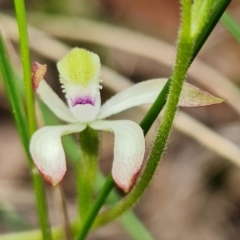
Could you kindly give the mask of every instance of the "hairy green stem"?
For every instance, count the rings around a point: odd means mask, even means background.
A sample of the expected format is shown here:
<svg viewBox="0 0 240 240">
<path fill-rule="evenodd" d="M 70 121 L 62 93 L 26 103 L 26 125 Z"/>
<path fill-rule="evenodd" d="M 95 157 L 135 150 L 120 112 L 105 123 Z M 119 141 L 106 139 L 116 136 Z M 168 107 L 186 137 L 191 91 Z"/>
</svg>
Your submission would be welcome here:
<svg viewBox="0 0 240 240">
<path fill-rule="evenodd" d="M 201 34 L 198 35 L 194 48 L 193 54 L 191 58 L 191 62 L 194 59 L 200 50 L 210 34 L 218 22 L 232 0 L 218 0 L 213 7 L 213 8 L 207 22 L 203 28 Z"/>
<path fill-rule="evenodd" d="M 200 9 L 196 9 L 196 11 L 192 11 L 192 20 L 193 18 L 191 29 L 191 36 L 195 38 L 197 37 L 202 30 L 202 29 L 206 24 L 206 23 L 208 20 L 210 13 L 211 10 L 215 2 L 215 0 L 206 0 L 202 1 L 201 7 Z"/>
<path fill-rule="evenodd" d="M 197 13 L 199 13 L 201 8 L 204 1 L 205 0 L 194 0 L 192 4 L 192 11 L 191 9 L 192 16 L 197 16 Z M 193 20 L 194 22 L 194 19 Z"/>
</svg>

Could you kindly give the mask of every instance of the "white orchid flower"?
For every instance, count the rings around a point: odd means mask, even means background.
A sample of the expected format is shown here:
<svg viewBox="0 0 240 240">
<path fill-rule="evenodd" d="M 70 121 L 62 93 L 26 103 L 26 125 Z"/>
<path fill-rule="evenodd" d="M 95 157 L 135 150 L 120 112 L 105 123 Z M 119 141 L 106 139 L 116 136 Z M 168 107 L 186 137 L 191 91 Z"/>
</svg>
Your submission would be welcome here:
<svg viewBox="0 0 240 240">
<path fill-rule="evenodd" d="M 126 192 L 130 190 L 141 168 L 145 151 L 145 144 L 143 132 L 138 124 L 129 120 L 123 120 L 111 121 L 103 119 L 127 109 L 143 104 L 149 103 L 153 103 L 168 79 L 158 79 L 142 82 L 119 93 L 114 96 L 101 106 L 101 99 L 100 94 L 101 84 L 101 68 L 99 56 L 84 49 L 74 48 L 61 60 L 57 63 L 57 67 L 60 74 L 60 80 L 67 99 L 68 107 L 49 86 L 43 78 L 46 70 L 46 65 L 35 64 L 32 77 L 34 90 L 58 118 L 68 123 L 67 125 L 55 126 L 45 126 L 34 133 L 31 139 L 30 146 L 30 150 L 33 160 L 44 179 L 55 187 L 63 178 L 66 171 L 66 164 L 65 155 L 61 141 L 61 137 L 67 134 L 82 132 L 87 126 L 93 129 L 113 132 L 115 136 L 114 145 L 114 158 L 112 168 L 112 175 L 115 182 L 118 186 Z M 201 106 L 219 103 L 223 101 L 187 83 L 184 86 L 179 105 L 187 107 Z"/>
</svg>

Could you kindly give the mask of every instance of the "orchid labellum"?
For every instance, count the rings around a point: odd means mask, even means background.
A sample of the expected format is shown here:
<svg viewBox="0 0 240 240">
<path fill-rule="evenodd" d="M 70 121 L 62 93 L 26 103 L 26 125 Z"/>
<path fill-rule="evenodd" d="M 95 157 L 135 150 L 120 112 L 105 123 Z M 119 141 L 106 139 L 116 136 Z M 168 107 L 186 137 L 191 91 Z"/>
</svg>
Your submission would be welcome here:
<svg viewBox="0 0 240 240">
<path fill-rule="evenodd" d="M 168 79 L 157 79 L 145 81 L 137 84 L 119 93 L 118 93 L 101 106 L 101 99 L 100 94 L 101 84 L 101 68 L 99 56 L 84 49 L 74 48 L 61 60 L 57 63 L 57 67 L 60 74 L 60 82 L 66 95 L 68 107 L 49 86 L 43 78 L 44 74 L 46 70 L 46 66 L 35 63 L 32 76 L 34 90 L 56 116 L 69 124 L 58 126 L 45 126 L 34 133 L 31 139 L 30 146 L 30 151 L 35 164 L 46 181 L 55 186 L 62 180 L 66 170 L 66 164 L 65 155 L 61 141 L 61 137 L 67 134 L 82 132 L 87 126 L 93 129 L 113 132 L 115 137 L 114 144 L 114 158 L 112 168 L 112 176 L 117 185 L 126 192 L 130 190 L 140 170 L 143 161 L 145 149 L 145 144 L 143 132 L 138 124 L 129 120 L 119 120 L 115 121 L 103 120 L 106 118 L 122 111 L 142 104 L 153 103 Z M 185 82 L 180 99 L 179 106 L 188 107 L 194 107 L 214 104 L 222 102 L 223 100 L 215 97 Z"/>
</svg>

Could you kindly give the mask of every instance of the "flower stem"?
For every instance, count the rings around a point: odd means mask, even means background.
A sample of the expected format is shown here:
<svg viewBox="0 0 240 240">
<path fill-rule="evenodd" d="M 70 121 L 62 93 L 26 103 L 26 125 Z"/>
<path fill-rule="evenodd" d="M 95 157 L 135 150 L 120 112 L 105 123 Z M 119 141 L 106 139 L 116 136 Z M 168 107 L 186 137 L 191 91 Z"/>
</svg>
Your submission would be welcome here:
<svg viewBox="0 0 240 240">
<path fill-rule="evenodd" d="M 106 179 L 106 180 L 101 190 L 94 203 L 94 204 L 87 215 L 83 224 L 80 230 L 79 234 L 76 239 L 79 240 L 84 240 L 92 225 L 92 224 L 96 217 L 100 209 L 104 203 L 106 198 L 115 185 L 113 179 L 111 175 Z"/>
<path fill-rule="evenodd" d="M 198 5 L 198 2 L 195 3 L 195 0 L 193 4 L 192 19 L 193 19 L 191 29 L 191 33 L 192 37 L 197 37 L 208 20 L 210 13 L 211 10 L 215 2 L 215 0 L 201 0 L 201 5 L 199 10 L 198 6 L 194 8 L 194 4 Z"/>
<path fill-rule="evenodd" d="M 194 59 L 200 50 L 210 34 L 218 22 L 232 0 L 218 0 L 213 7 L 213 8 L 207 22 L 203 28 L 201 34 L 198 35 L 194 48 L 193 54 L 191 58 L 191 62 Z"/>
<path fill-rule="evenodd" d="M 81 156 L 79 163 L 76 167 L 77 183 L 78 202 L 80 217 L 80 219 L 84 221 L 85 218 L 92 204 L 93 200 L 94 185 L 95 183 L 98 165 L 99 147 L 99 142 L 98 131 L 92 129 L 88 127 L 84 131 L 79 134 L 80 138 Z"/>
</svg>

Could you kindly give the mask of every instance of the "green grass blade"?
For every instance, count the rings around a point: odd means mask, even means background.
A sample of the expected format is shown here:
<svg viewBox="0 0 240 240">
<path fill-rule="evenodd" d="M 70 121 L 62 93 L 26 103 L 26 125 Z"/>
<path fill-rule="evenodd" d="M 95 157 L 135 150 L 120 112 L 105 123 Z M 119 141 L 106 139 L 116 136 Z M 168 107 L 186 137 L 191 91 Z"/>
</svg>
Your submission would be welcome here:
<svg viewBox="0 0 240 240">
<path fill-rule="evenodd" d="M 28 124 L 28 128 L 30 135 L 32 135 L 36 129 L 36 118 L 35 114 L 34 97 L 33 88 L 32 90 L 31 74 L 30 53 L 29 48 L 28 37 L 27 26 L 25 10 L 24 0 L 14 0 L 16 14 L 18 25 L 19 30 L 20 42 L 21 57 L 23 70 L 24 78 L 25 92 L 26 102 L 27 112 Z"/>
<path fill-rule="evenodd" d="M 29 224 L 9 205 L 6 203 L 0 202 L 0 217 L 1 227 L 8 230 L 9 231 L 22 231 L 30 228 Z"/>
<path fill-rule="evenodd" d="M 132 211 L 129 211 L 125 213 L 120 217 L 120 221 L 131 237 L 132 240 L 143 240 L 141 239 L 148 240 L 154 240 L 153 236 L 148 232 L 146 228 L 143 224 Z"/>
<path fill-rule="evenodd" d="M 221 20 L 222 25 L 233 35 L 233 38 L 234 36 L 239 43 L 240 41 L 240 26 L 235 20 L 229 13 L 225 12 L 222 17 Z"/>
<path fill-rule="evenodd" d="M 29 147 L 30 137 L 28 129 L 27 130 L 28 123 L 26 119 L 24 110 L 23 109 L 23 101 L 20 95 L 21 95 L 22 91 L 17 88 L 21 85 L 16 84 L 16 80 L 4 43 L 3 38 L 0 32 L 0 67 L 2 74 L 6 91 L 11 107 L 16 124 L 27 158 L 29 164 L 29 168 L 33 177 L 33 184 L 35 192 L 36 202 L 37 208 L 38 210 L 39 220 L 41 224 L 43 236 L 45 236 L 45 239 L 51 239 L 50 230 L 47 213 L 47 206 L 45 200 L 45 194 L 42 180 L 38 172 L 34 171 L 34 165 L 29 152 Z"/>
<path fill-rule="evenodd" d="M 26 127 L 26 122 L 25 113 L 23 109 L 23 104 L 20 95 L 19 90 L 18 90 L 16 85 L 15 76 L 9 59 L 8 54 L 5 47 L 3 37 L 1 33 L 0 34 L 0 68 L 6 90 L 7 96 L 10 103 L 15 122 L 16 122 L 17 129 L 23 144 L 23 146 L 28 157 L 30 160 L 29 150 L 28 152 L 29 142 L 29 136 L 28 131 Z M 33 163 L 29 160 L 30 166 Z"/>
</svg>

